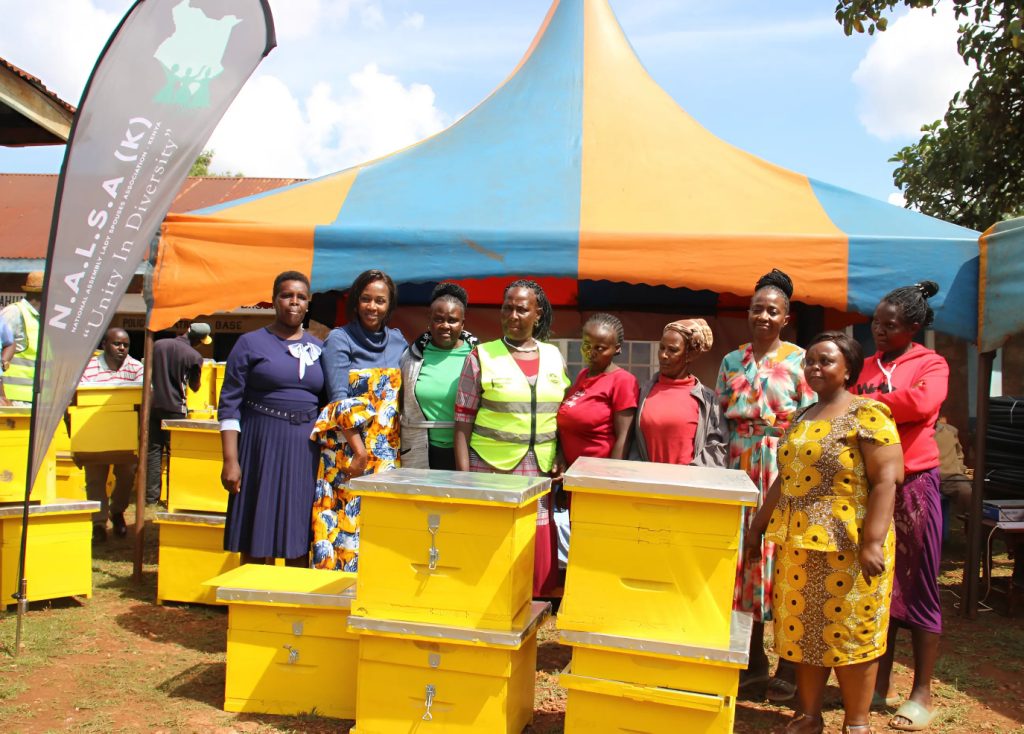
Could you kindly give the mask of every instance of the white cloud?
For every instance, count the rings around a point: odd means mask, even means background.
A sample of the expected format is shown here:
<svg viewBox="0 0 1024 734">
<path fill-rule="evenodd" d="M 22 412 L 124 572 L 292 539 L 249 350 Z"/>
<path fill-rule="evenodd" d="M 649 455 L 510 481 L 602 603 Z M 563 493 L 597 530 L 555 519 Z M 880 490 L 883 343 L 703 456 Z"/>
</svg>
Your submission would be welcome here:
<svg viewBox="0 0 1024 734">
<path fill-rule="evenodd" d="M 906 203 L 906 200 L 903 193 L 900 191 L 896 191 L 889 194 L 887 198 L 888 203 L 900 207 L 905 207 Z"/>
<path fill-rule="evenodd" d="M 42 80 L 43 84 L 69 103 L 77 105 L 86 81 L 103 47 L 130 3 L 126 0 L 122 7 L 110 11 L 99 8 L 89 0 L 63 0 L 57 8 L 52 3 L 34 2 L 9 2 L 5 1 L 0 6 L 0 16 L 4 17 L 6 29 L 0 46 L 4 59 Z"/>
<path fill-rule="evenodd" d="M 859 119 L 869 133 L 883 140 L 919 136 L 921 126 L 942 117 L 953 94 L 967 87 L 975 69 L 964 64 L 956 50 L 958 24 L 950 4 L 940 4 L 934 17 L 929 9 L 912 10 L 891 24 L 887 30 L 877 36 L 851 78 L 861 93 Z"/>
<path fill-rule="evenodd" d="M 406 13 L 401 23 L 401 27 L 415 30 L 421 30 L 425 23 L 425 18 L 423 14 L 418 12 L 411 13 Z"/>
<path fill-rule="evenodd" d="M 382 8 L 378 3 L 369 3 L 362 8 L 361 15 L 362 26 L 372 30 L 382 30 L 385 26 L 385 21 Z"/>
<path fill-rule="evenodd" d="M 397 77 L 383 73 L 375 64 L 368 64 L 361 70 L 350 75 L 343 89 L 336 90 L 326 82 L 318 82 L 303 101 L 298 100 L 283 81 L 270 75 L 257 75 L 244 88 L 221 122 L 207 146 L 215 151 L 212 169 L 218 172 L 241 171 L 248 176 L 301 177 L 317 176 L 346 168 L 389 153 L 416 142 L 442 129 L 447 119 L 436 106 L 432 87 L 422 84 L 404 85 Z"/>
</svg>

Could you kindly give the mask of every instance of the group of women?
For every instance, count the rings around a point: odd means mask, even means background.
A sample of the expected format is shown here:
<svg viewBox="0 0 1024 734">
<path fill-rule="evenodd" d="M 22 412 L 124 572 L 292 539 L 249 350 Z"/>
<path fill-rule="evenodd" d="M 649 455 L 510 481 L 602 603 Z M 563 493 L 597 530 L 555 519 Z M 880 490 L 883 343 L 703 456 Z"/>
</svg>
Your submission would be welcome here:
<svg viewBox="0 0 1024 734">
<path fill-rule="evenodd" d="M 760 489 L 760 506 L 745 515 L 733 607 L 753 613 L 755 623 L 744 687 L 766 682 L 771 699 L 798 699 L 798 713 L 785 729 L 790 734 L 822 731 L 822 697 L 829 670 L 836 669 L 846 712 L 844 731 L 869 732 L 869 709 L 899 702 L 890 688 L 893 642 L 898 625 L 912 628 L 916 674 L 913 691 L 889 725 L 899 730 L 920 731 L 931 721 L 930 680 L 942 624 L 937 585 L 941 518 L 933 427 L 945 395 L 948 372 L 944 359 L 912 340 L 933 318 L 927 301 L 938 289 L 931 281 L 893 291 L 878 304 L 871 327 L 878 351 L 865 363 L 859 344 L 842 332 L 825 332 L 812 339 L 807 351 L 781 339 L 790 317 L 791 279 L 776 269 L 757 281 L 748 312 L 751 341 L 725 356 L 713 391 L 690 372 L 693 361 L 712 347 L 713 333 L 702 318 L 667 323 L 658 346 L 659 369 L 644 385 L 614 362 L 624 343 L 623 324 L 611 314 L 594 314 L 583 326 L 581 353 L 587 366 L 571 380 L 559 349 L 548 342 L 553 310 L 542 288 L 531 280 L 515 280 L 503 293 L 500 339 L 479 343 L 465 328 L 467 294 L 459 285 L 442 282 L 432 294 L 426 330 L 410 344 L 388 322 L 396 304 L 396 288 L 387 273 L 369 269 L 354 280 L 347 304 L 349 320 L 322 343 L 301 328 L 311 299 L 306 276 L 285 271 L 273 283 L 274 324 L 240 338 L 229 359 L 219 407 L 224 459 L 222 482 L 230 494 L 224 546 L 252 563 L 284 558 L 290 564 L 351 571 L 358 570 L 359 498 L 348 493 L 348 479 L 401 466 L 556 477 L 581 455 L 742 469 Z M 555 527 L 547 497 L 538 509 L 534 596 L 556 596 L 560 585 Z M 764 622 L 774 621 L 774 645 L 781 662 L 772 678 L 764 648 Z"/>
</svg>

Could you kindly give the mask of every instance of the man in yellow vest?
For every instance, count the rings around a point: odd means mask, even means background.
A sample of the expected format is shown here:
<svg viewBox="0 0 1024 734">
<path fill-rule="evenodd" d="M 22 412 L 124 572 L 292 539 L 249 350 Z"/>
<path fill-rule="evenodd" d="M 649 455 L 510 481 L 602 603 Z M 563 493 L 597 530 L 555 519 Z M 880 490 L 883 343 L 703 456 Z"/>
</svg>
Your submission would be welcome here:
<svg viewBox="0 0 1024 734">
<path fill-rule="evenodd" d="M 6 322 L 14 336 L 15 348 L 13 356 L 9 362 L 3 361 L 3 384 L 5 397 L 16 405 L 31 405 L 33 398 L 32 392 L 36 364 L 40 319 L 41 294 L 43 283 L 43 271 L 33 271 L 28 274 L 26 281 L 22 288 L 25 294 L 22 299 L 5 307 L 0 313 L 0 317 Z"/>
</svg>

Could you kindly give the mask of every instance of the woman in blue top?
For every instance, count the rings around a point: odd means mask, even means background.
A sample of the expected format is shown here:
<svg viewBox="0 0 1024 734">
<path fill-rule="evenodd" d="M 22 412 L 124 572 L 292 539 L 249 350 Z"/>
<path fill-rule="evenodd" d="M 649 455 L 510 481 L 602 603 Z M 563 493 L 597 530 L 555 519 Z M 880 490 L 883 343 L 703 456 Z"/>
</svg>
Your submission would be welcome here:
<svg viewBox="0 0 1024 734">
<path fill-rule="evenodd" d="M 401 383 L 399 360 L 408 343 L 398 330 L 386 326 L 396 304 L 396 288 L 391 278 L 380 270 L 368 270 L 355 277 L 346 307 L 348 323 L 331 331 L 325 342 L 322 360 L 329 402 L 317 420 L 312 436 L 322 447 L 313 512 L 313 565 L 317 568 L 350 571 L 357 571 L 360 499 L 349 495 L 347 487 L 348 478 L 394 469 L 399 465 L 399 425 L 398 396 Z"/>
</svg>

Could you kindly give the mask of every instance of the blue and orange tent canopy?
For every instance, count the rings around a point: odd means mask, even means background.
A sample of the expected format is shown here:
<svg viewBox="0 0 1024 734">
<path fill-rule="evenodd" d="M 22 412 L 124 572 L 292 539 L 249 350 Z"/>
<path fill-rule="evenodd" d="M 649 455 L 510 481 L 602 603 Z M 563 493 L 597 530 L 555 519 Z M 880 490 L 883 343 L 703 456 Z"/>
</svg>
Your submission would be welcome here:
<svg viewBox="0 0 1024 734">
<path fill-rule="evenodd" d="M 448 129 L 407 149 L 335 174 L 210 209 L 167 216 L 152 285 L 151 330 L 165 329 L 180 319 L 266 300 L 271 279 L 284 268 L 310 272 L 314 291 L 344 290 L 358 273 L 372 266 L 386 270 L 398 283 L 526 275 L 656 285 L 746 295 L 765 269 L 779 267 L 793 276 L 797 301 L 867 315 L 890 289 L 925 278 L 937 281 L 942 289 L 934 301 L 937 330 L 974 342 L 978 332 L 978 233 L 793 173 L 725 143 L 700 126 L 646 73 L 605 0 L 554 0 L 532 45 L 513 73 L 484 101 Z"/>
</svg>

